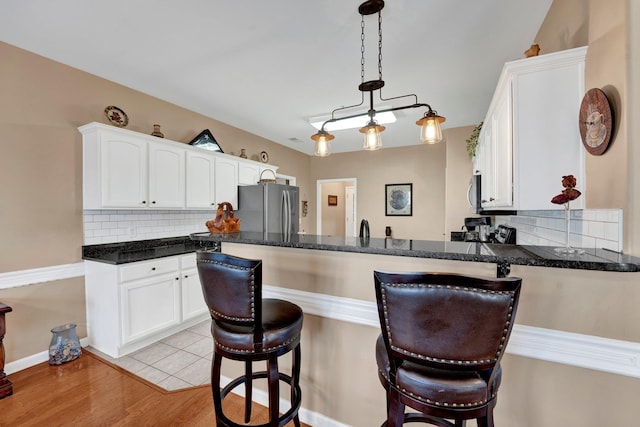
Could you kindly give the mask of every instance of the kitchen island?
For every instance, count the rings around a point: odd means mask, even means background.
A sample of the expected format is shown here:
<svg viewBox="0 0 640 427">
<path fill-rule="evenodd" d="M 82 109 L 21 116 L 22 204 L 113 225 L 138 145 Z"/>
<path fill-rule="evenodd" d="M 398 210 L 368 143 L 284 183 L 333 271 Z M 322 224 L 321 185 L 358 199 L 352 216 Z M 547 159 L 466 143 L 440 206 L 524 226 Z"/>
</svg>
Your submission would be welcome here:
<svg viewBox="0 0 640 427">
<path fill-rule="evenodd" d="M 496 425 L 525 426 L 578 425 L 582 426 L 621 425 L 640 418 L 640 409 L 619 396 L 636 396 L 640 391 L 640 329 L 635 326 L 640 323 L 640 274 L 640 258 L 595 249 L 582 255 L 558 255 L 549 247 L 486 244 L 469 242 L 442 242 L 390 239 L 368 239 L 305 235 L 288 236 L 241 232 L 235 235 L 191 234 L 191 238 L 204 247 L 209 243 L 220 243 L 222 252 L 243 257 L 263 260 L 264 296 L 289 300 L 301 306 L 305 313 L 302 347 L 302 374 L 303 408 L 319 416 L 309 424 L 366 426 L 379 425 L 385 416 L 384 391 L 378 380 L 374 349 L 375 340 L 380 331 L 375 302 L 373 271 L 442 271 L 485 276 L 505 274 L 523 278 L 523 286 L 514 331 L 503 362 L 503 382 L 496 412 Z M 589 408 L 608 407 L 606 420 L 598 420 Z M 240 365 L 222 373 L 231 378 L 243 370 Z M 607 389 L 616 391 L 611 393 L 593 392 Z"/>
</svg>

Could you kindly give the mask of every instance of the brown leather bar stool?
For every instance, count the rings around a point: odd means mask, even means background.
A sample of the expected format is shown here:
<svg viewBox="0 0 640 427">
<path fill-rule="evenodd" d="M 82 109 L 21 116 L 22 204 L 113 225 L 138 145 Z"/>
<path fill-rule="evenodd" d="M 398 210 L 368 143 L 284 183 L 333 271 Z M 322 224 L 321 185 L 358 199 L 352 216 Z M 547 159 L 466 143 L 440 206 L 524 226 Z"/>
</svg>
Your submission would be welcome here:
<svg viewBox="0 0 640 427">
<path fill-rule="evenodd" d="M 295 426 L 300 427 L 298 413 L 301 403 L 301 390 L 299 384 L 301 355 L 300 340 L 303 321 L 303 311 L 296 305 L 286 301 L 274 299 L 262 299 L 262 261 L 245 259 L 217 252 L 197 252 L 197 265 L 204 296 L 212 318 L 212 334 L 214 341 L 214 357 L 212 363 L 212 390 L 217 426 L 234 427 L 247 425 L 233 422 L 222 412 L 222 401 L 236 387 L 245 383 L 245 424 L 251 420 L 252 380 L 267 377 L 269 400 L 269 422 L 260 426 L 283 426 L 293 419 Z M 245 373 L 220 390 L 221 365 L 224 358 L 245 362 Z M 279 381 L 289 384 L 290 388 L 291 408 L 281 416 L 279 412 Z M 278 357 L 293 350 L 292 374 L 288 375 L 278 371 Z M 267 361 L 267 371 L 253 372 L 252 365 L 253 361 Z"/>
<path fill-rule="evenodd" d="M 391 427 L 401 426 L 405 422 L 423 422 L 444 427 L 464 427 L 467 419 L 476 419 L 479 427 L 494 427 L 493 414 L 502 374 L 500 363 L 513 327 L 521 286 L 521 278 L 484 278 L 445 273 L 390 273 L 375 271 L 374 278 L 378 309 L 382 332 L 376 343 L 376 356 L 380 380 L 387 392 L 388 417 L 384 425 Z M 405 414 L 405 405 L 417 411 Z"/>
</svg>

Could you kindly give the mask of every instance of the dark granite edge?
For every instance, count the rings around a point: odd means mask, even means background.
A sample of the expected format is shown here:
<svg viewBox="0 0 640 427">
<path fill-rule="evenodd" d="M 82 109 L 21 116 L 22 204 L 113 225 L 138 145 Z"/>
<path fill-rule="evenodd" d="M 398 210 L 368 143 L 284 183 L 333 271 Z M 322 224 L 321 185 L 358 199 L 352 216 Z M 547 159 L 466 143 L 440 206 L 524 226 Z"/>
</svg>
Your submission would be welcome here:
<svg viewBox="0 0 640 427">
<path fill-rule="evenodd" d="M 528 256 L 506 256 L 483 254 L 472 254 L 449 251 L 431 251 L 408 249 L 371 247 L 364 245 L 344 245 L 267 239 L 245 238 L 242 233 L 233 235 L 219 235 L 206 233 L 193 233 L 190 238 L 200 242 L 224 242 L 304 249 L 400 256 L 420 258 L 426 258 L 504 264 L 552 268 L 588 270 L 619 272 L 640 272 L 640 259 L 633 257 L 611 252 L 611 257 L 618 257 L 625 261 L 616 261 L 601 257 L 602 253 L 587 253 L 588 256 L 596 259 L 585 259 L 572 255 L 564 256 L 564 258 L 540 255 L 533 252 L 534 247 L 511 245 Z M 543 247 L 547 252 L 550 248 Z"/>
</svg>

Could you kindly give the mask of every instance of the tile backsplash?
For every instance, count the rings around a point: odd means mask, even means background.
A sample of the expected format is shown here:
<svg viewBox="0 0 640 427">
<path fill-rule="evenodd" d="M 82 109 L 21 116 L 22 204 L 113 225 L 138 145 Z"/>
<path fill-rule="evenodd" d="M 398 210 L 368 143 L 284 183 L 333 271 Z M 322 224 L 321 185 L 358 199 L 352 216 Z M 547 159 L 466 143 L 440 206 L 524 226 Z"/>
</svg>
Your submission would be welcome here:
<svg viewBox="0 0 640 427">
<path fill-rule="evenodd" d="M 595 210 L 588 209 L 584 210 L 571 210 L 570 233 L 569 244 L 574 247 L 589 248 L 605 248 L 619 252 L 623 251 L 623 211 L 619 209 Z M 557 211 L 520 211 L 514 216 L 496 216 L 495 225 L 503 224 L 511 226 L 517 229 L 517 244 L 522 245 L 557 246 L 563 246 L 565 242 L 566 218 L 564 209 Z"/>
<path fill-rule="evenodd" d="M 216 211 L 182 211 L 160 210 L 156 211 L 118 210 L 84 210 L 84 244 L 87 245 L 172 237 L 185 236 L 195 232 L 207 232 L 205 222 L 215 218 Z"/>
</svg>

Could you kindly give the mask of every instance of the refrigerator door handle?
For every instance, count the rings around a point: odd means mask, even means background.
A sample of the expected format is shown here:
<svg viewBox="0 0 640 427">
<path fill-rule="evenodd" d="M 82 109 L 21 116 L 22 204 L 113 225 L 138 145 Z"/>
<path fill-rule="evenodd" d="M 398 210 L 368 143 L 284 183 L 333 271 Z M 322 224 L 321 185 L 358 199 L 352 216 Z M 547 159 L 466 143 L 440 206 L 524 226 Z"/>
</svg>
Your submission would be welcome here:
<svg viewBox="0 0 640 427">
<path fill-rule="evenodd" d="M 288 194 L 287 190 L 282 192 L 281 209 L 281 233 L 284 234 L 288 232 L 289 228 L 289 223 L 290 221 L 289 216 L 290 212 L 289 211 Z"/>
<path fill-rule="evenodd" d="M 291 229 L 291 206 L 290 195 L 289 191 L 284 191 L 286 203 L 285 206 L 285 216 L 286 220 L 285 224 L 286 226 L 285 230 L 285 233 L 290 233 Z"/>
</svg>

